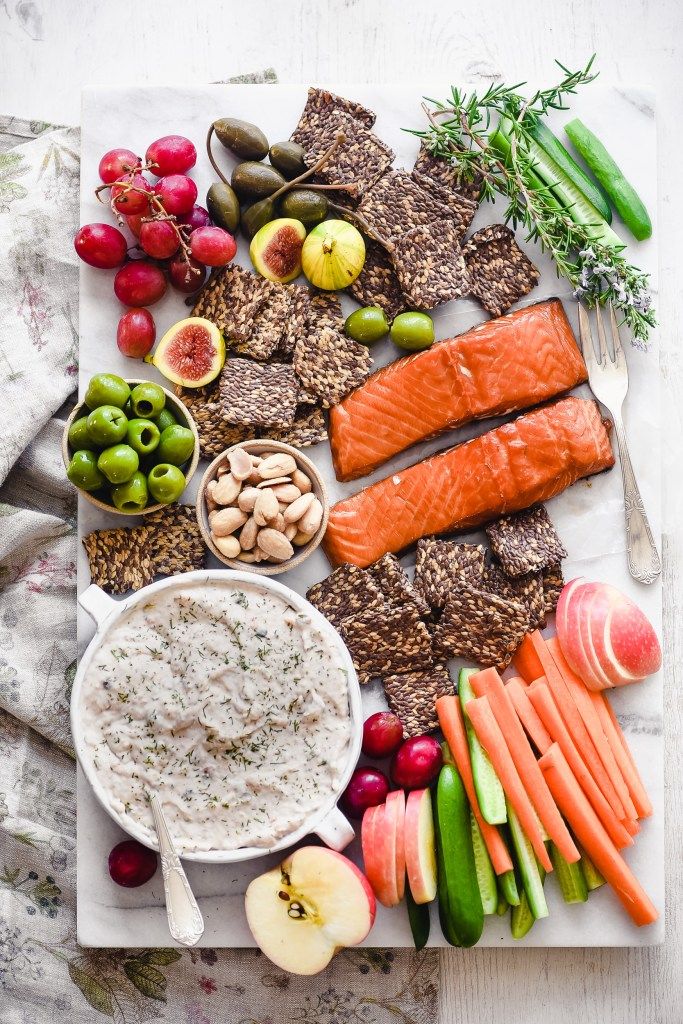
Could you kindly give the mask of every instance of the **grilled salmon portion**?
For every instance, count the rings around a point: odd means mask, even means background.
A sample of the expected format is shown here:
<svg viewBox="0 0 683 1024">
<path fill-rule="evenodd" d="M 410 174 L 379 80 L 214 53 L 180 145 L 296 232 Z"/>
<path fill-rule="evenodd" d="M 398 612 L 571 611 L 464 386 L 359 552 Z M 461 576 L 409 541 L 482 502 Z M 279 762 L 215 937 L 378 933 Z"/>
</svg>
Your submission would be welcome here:
<svg viewBox="0 0 683 1024">
<path fill-rule="evenodd" d="M 400 359 L 369 377 L 365 383 L 330 410 L 329 435 L 336 477 L 344 481 L 366 475 L 395 455 L 422 440 L 471 421 L 525 409 L 555 397 L 586 381 L 588 373 L 560 299 L 551 299 L 486 322 L 453 339 L 443 341 L 422 352 Z"/>
<path fill-rule="evenodd" d="M 615 463 L 607 428 L 594 401 L 568 397 L 524 415 L 477 438 L 450 449 L 376 483 L 332 507 L 323 546 L 332 564 L 347 562 L 366 567 L 387 552 L 400 552 L 424 536 L 462 530 L 554 497 L 576 481 L 611 467 Z"/>
</svg>

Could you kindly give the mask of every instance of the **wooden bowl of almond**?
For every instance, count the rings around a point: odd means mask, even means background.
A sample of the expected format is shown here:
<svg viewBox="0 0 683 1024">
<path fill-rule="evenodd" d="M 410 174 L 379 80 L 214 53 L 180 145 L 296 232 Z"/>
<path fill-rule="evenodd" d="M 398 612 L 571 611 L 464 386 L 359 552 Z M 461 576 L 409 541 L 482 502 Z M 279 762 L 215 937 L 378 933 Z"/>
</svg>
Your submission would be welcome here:
<svg viewBox="0 0 683 1024">
<path fill-rule="evenodd" d="M 318 547 L 326 529 L 329 511 L 326 489 L 320 473 L 310 459 L 287 443 L 267 440 L 253 440 L 239 443 L 227 449 L 209 465 L 200 483 L 196 507 L 199 526 L 207 547 L 224 565 L 239 570 L 248 569 L 260 575 L 274 575 L 296 567 Z"/>
</svg>

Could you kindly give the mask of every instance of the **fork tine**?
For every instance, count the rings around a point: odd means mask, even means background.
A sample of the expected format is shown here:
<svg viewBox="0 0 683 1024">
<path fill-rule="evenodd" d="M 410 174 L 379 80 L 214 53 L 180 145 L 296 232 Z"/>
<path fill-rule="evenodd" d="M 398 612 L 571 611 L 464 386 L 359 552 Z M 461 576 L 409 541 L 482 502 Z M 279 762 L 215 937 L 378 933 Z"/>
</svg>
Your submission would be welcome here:
<svg viewBox="0 0 683 1024">
<path fill-rule="evenodd" d="M 595 351 L 588 313 L 583 304 L 578 303 L 580 339 L 583 355 L 590 374 L 590 370 L 595 367 L 596 363 Z"/>
<path fill-rule="evenodd" d="M 613 361 L 608 348 L 603 318 L 599 301 L 596 305 L 596 320 L 599 345 L 599 361 L 603 366 L 607 366 L 607 360 Z"/>
<path fill-rule="evenodd" d="M 625 363 L 625 356 L 620 337 L 619 328 L 613 304 L 611 301 L 609 306 L 611 329 L 612 339 L 616 365 L 620 366 Z"/>
</svg>

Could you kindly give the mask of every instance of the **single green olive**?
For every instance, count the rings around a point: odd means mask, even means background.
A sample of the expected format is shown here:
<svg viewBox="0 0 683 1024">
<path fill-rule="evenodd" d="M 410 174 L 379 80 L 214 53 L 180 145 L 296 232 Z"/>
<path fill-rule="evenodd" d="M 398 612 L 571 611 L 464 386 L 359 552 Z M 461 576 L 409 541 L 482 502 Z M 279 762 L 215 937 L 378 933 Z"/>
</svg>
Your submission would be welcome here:
<svg viewBox="0 0 683 1024">
<path fill-rule="evenodd" d="M 159 445 L 161 434 L 158 425 L 147 419 L 137 418 L 129 421 L 128 424 L 126 438 L 127 444 L 135 450 L 140 455 L 146 455 L 155 450 Z"/>
<path fill-rule="evenodd" d="M 178 422 L 173 414 L 168 408 L 164 408 L 154 419 L 160 433 L 161 433 L 169 426 L 176 424 Z"/>
<path fill-rule="evenodd" d="M 159 385 L 152 382 L 143 382 L 135 387 L 131 394 L 131 403 L 136 417 L 140 418 L 151 419 L 159 415 L 164 408 L 166 397 L 164 391 Z"/>
<path fill-rule="evenodd" d="M 214 224 L 232 233 L 235 232 L 240 222 L 240 209 L 238 197 L 230 185 L 223 182 L 214 182 L 207 191 L 206 201 L 207 209 Z"/>
<path fill-rule="evenodd" d="M 126 434 L 128 421 L 122 409 L 111 405 L 101 405 L 88 414 L 86 423 L 88 435 L 96 446 L 102 447 L 111 445 L 123 439 Z"/>
<path fill-rule="evenodd" d="M 133 514 L 144 509 L 148 502 L 148 489 L 146 477 L 142 472 L 136 471 L 129 480 L 112 488 L 111 495 L 114 506 L 120 511 Z"/>
<path fill-rule="evenodd" d="M 67 469 L 67 476 L 70 482 L 81 489 L 89 492 L 97 490 L 106 484 L 105 478 L 98 468 L 96 454 L 89 450 L 79 450 L 74 452 Z"/>
<path fill-rule="evenodd" d="M 85 405 L 91 410 L 103 405 L 108 405 L 123 408 L 128 400 L 131 393 L 130 387 L 120 376 L 109 373 L 99 373 L 92 377 L 87 388 L 84 399 Z"/>
<path fill-rule="evenodd" d="M 193 432 L 188 428 L 176 424 L 166 428 L 161 435 L 158 448 L 156 453 L 158 461 L 162 463 L 169 463 L 176 466 L 180 466 L 190 458 L 195 448 L 195 438 Z"/>
<path fill-rule="evenodd" d="M 165 463 L 161 463 L 153 467 L 148 476 L 147 480 L 149 491 L 156 502 L 169 503 L 178 500 L 186 485 L 186 480 L 184 475 L 178 467 Z"/>
<path fill-rule="evenodd" d="M 389 324 L 383 310 L 377 306 L 369 306 L 354 310 L 345 321 L 345 332 L 347 336 L 366 345 L 370 345 L 386 335 L 389 331 Z"/>
<path fill-rule="evenodd" d="M 68 432 L 68 444 L 71 451 L 84 450 L 96 450 L 96 445 L 88 433 L 87 424 L 88 416 L 82 416 L 73 421 Z"/>
<path fill-rule="evenodd" d="M 104 450 L 100 455 L 97 462 L 97 467 L 110 483 L 117 485 L 127 482 L 139 468 L 139 456 L 133 448 L 126 444 L 116 444 Z"/>
<path fill-rule="evenodd" d="M 410 311 L 397 315 L 392 324 L 390 334 L 391 339 L 397 347 L 410 351 L 417 351 L 425 349 L 431 346 L 435 339 L 434 325 L 430 316 L 424 312 Z"/>
</svg>

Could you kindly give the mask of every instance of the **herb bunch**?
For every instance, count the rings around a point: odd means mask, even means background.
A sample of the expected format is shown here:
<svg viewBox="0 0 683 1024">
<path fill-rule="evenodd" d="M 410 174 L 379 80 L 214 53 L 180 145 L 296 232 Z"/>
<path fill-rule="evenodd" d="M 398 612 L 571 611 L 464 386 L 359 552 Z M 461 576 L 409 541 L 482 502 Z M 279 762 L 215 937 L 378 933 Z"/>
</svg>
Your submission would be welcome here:
<svg viewBox="0 0 683 1024">
<path fill-rule="evenodd" d="M 525 98 L 519 91 L 525 83 L 492 85 L 482 94 L 453 88 L 448 103 L 428 98 L 423 105 L 428 121 L 427 129 L 412 133 L 421 138 L 430 152 L 457 167 L 463 180 L 481 182 L 481 199 L 492 201 L 499 195 L 508 200 L 504 219 L 514 227 L 522 226 L 528 240 L 537 242 L 554 260 L 558 275 L 571 281 L 576 299 L 582 299 L 590 306 L 612 302 L 633 334 L 634 342 L 644 346 L 656 319 L 649 291 L 649 277 L 629 262 L 623 246 L 601 238 L 595 224 L 578 223 L 558 201 L 550 186 L 539 179 L 530 150 L 533 142 L 528 130 L 551 109 L 567 110 L 566 98 L 596 78 L 592 56 L 583 70 L 571 71 L 556 61 L 563 75 L 559 83 Z M 504 159 L 492 143 L 501 121 L 505 123 L 511 150 Z"/>
</svg>

